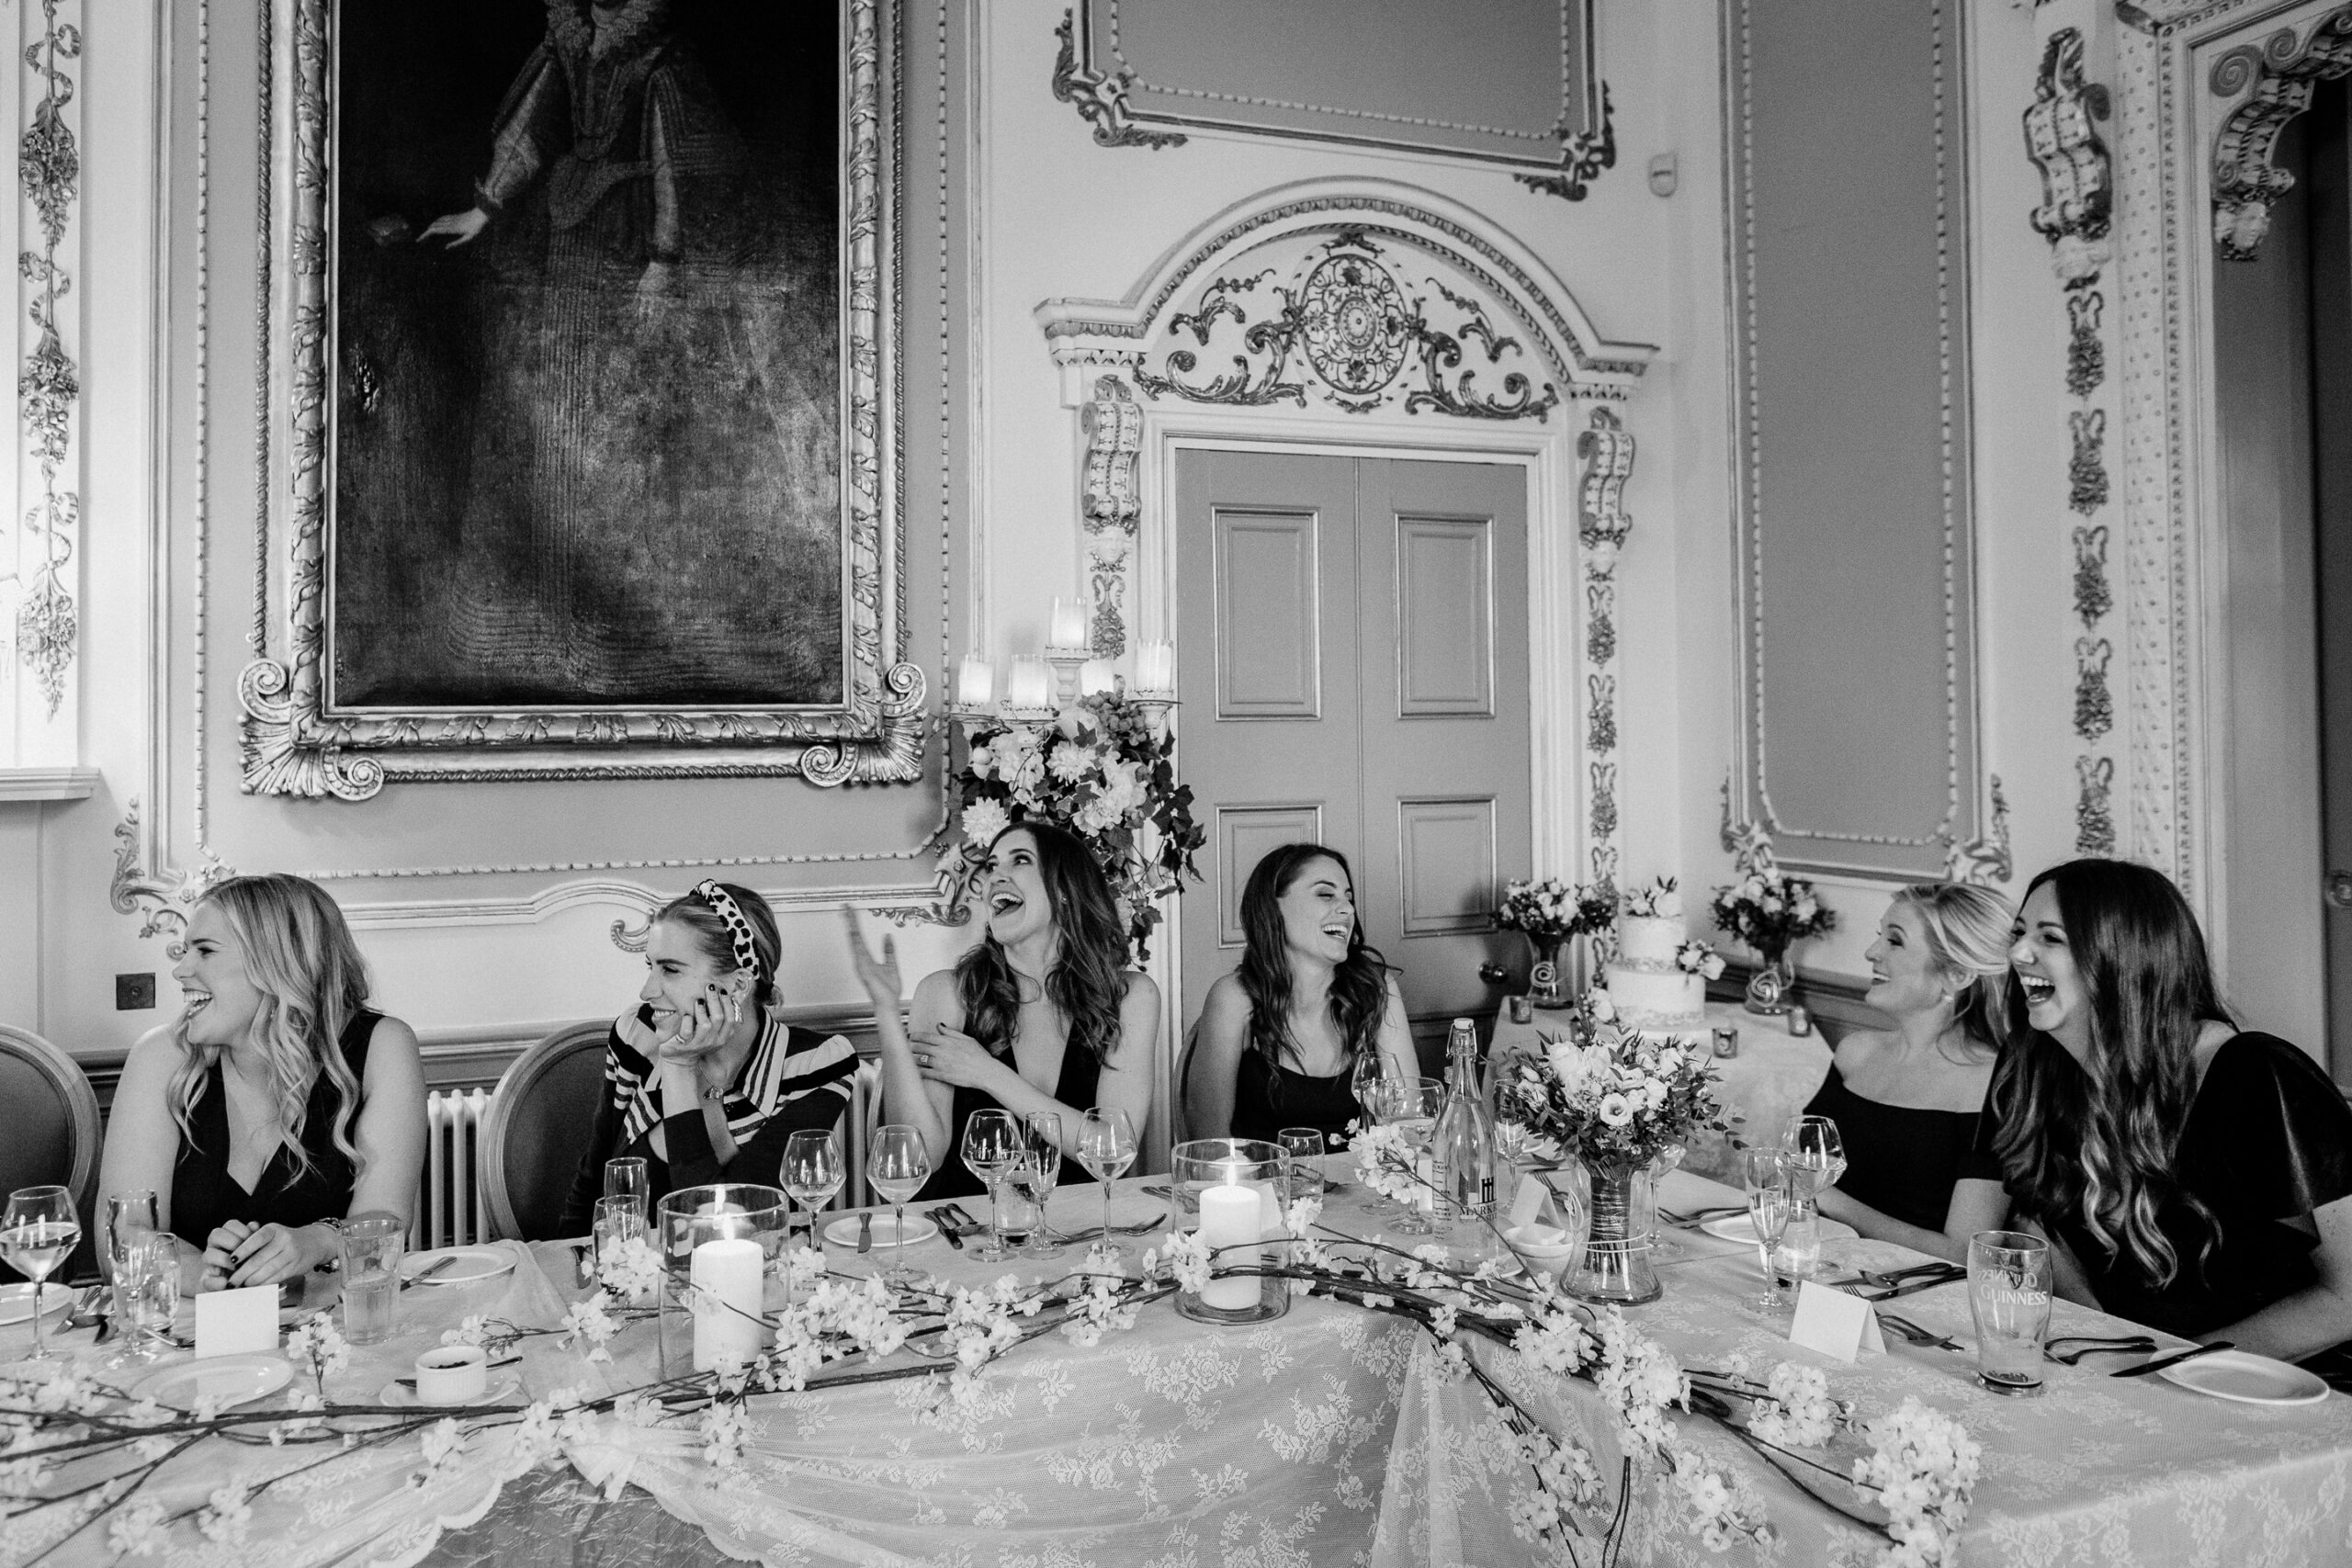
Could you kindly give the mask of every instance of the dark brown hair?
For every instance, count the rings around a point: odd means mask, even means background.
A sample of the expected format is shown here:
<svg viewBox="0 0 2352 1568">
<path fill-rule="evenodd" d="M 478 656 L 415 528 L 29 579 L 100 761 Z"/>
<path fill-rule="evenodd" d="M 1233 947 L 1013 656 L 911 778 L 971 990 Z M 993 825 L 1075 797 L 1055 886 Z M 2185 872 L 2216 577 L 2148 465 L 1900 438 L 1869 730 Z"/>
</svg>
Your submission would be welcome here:
<svg viewBox="0 0 2352 1568">
<path fill-rule="evenodd" d="M 989 843 L 990 859 L 1006 835 L 1026 831 L 1036 844 L 1039 870 L 1059 941 L 1057 958 L 1045 980 L 1046 995 L 1066 1024 L 1068 1047 L 1088 1051 L 1099 1063 L 1106 1060 L 1121 1043 L 1120 1014 L 1125 994 L 1126 931 L 1104 874 L 1081 839 L 1051 823 L 1023 820 L 1001 830 Z M 985 931 L 980 942 L 962 955 L 956 967 L 957 995 L 965 1017 L 964 1032 L 1000 1055 L 1011 1050 L 1017 1030 L 1021 998 L 1017 980 L 1001 942 Z"/>
<path fill-rule="evenodd" d="M 1258 862 L 1245 886 L 1239 910 L 1245 936 L 1244 954 L 1235 975 L 1250 1005 L 1250 1042 L 1267 1065 L 1268 1104 L 1279 1110 L 1283 1088 L 1276 1065 L 1300 1066 L 1302 1056 L 1290 1027 L 1293 977 L 1279 900 L 1317 859 L 1335 862 L 1353 896 L 1352 870 L 1343 853 L 1316 843 L 1291 843 L 1270 852 Z M 1346 1068 L 1351 1069 L 1361 1051 L 1374 1049 L 1386 1010 L 1388 968 L 1379 952 L 1366 944 L 1360 919 L 1351 921 L 1346 955 L 1333 969 L 1327 1007 L 1345 1053 Z"/>
</svg>

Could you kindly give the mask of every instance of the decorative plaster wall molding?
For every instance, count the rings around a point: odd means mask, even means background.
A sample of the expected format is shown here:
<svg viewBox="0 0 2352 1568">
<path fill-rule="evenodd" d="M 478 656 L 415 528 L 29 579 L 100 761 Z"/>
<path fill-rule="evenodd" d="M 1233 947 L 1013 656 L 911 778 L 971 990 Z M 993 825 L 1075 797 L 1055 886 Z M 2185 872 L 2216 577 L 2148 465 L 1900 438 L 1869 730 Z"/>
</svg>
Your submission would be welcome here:
<svg viewBox="0 0 2352 1568">
<path fill-rule="evenodd" d="M 24 525 L 35 545 L 34 563 L 23 573 L 15 629 L 18 658 L 32 673 L 51 718 L 59 713 L 78 645 L 77 605 L 65 574 L 80 537 L 80 497 L 72 481 L 81 399 L 80 370 L 65 339 L 79 312 L 59 310 L 74 286 L 67 261 L 81 174 L 75 83 L 70 68 L 81 54 L 81 0 L 41 0 L 42 37 L 21 51 L 25 75 L 40 85 L 18 142 L 18 180 L 37 220 L 40 240 L 18 256 L 27 315 L 38 336 L 17 377 L 19 436 L 38 464 L 41 487 L 25 513 Z"/>
<path fill-rule="evenodd" d="M 2208 79 L 2211 92 L 2223 98 L 2245 96 L 2224 118 L 2213 148 L 2212 195 L 2215 240 L 2222 257 L 2233 261 L 2254 260 L 2269 226 L 2271 206 L 2293 186 L 2294 175 L 2272 164 L 2278 138 L 2288 122 L 2307 109 L 2316 85 L 2352 73 L 2352 4 L 2312 22 L 2307 29 L 2292 26 L 2279 28 L 2258 44 L 2248 43 L 2228 51 L 2214 61 Z"/>
<path fill-rule="evenodd" d="M 1093 397 L 1080 409 L 1080 428 L 1087 444 L 1081 509 L 1087 557 L 1085 570 L 1094 605 L 1090 644 L 1096 658 L 1115 659 L 1125 651 L 1132 604 L 1126 591 L 1140 510 L 1136 476 L 1142 438 L 1142 413 L 1127 384 L 1118 377 L 1106 375 L 1096 379 Z"/>
<path fill-rule="evenodd" d="M 1181 132 L 1149 130 L 1135 123 L 1128 110 L 1127 95 L 1136 73 L 1130 68 L 1090 69 L 1080 64 L 1073 35 L 1073 15 L 1068 11 L 1055 31 L 1060 43 L 1051 82 L 1055 98 L 1074 105 L 1082 118 L 1092 126 L 1093 140 L 1102 147 L 1139 146 L 1153 150 L 1183 145 L 1188 139 Z"/>
<path fill-rule="evenodd" d="M 135 796 L 128 802 L 124 819 L 113 829 L 117 843 L 115 867 L 109 888 L 109 903 L 118 914 L 141 916 L 139 937 L 166 936 L 168 955 L 176 961 L 185 949 L 177 938 L 187 925 L 187 908 L 211 886 L 235 874 L 208 852 L 204 865 L 191 871 L 175 871 L 160 867 L 151 873 L 140 867 L 142 844 L 140 801 Z"/>
<path fill-rule="evenodd" d="M 1618 824 L 1614 654 L 1616 602 L 1614 569 L 1633 523 L 1622 505 L 1622 491 L 1635 462 L 1636 441 L 1611 407 L 1593 407 L 1588 428 L 1578 435 L 1577 451 L 1586 468 L 1578 492 L 1578 532 L 1583 549 L 1589 612 L 1584 682 L 1589 697 L 1586 742 L 1590 777 L 1589 852 L 1593 880 L 1614 887 L 1621 869 Z"/>
</svg>

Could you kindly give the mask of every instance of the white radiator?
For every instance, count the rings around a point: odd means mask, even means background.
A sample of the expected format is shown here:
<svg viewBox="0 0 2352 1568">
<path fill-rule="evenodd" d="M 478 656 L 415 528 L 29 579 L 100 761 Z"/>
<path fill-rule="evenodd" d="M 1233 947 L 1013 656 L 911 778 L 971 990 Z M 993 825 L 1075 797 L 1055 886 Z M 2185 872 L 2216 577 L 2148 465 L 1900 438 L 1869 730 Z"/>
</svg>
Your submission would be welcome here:
<svg viewBox="0 0 2352 1568">
<path fill-rule="evenodd" d="M 490 1238 L 490 1227 L 479 1177 L 480 1128 L 492 1102 L 491 1093 L 479 1088 L 464 1091 L 435 1090 L 426 1097 L 427 1139 L 424 1171 L 410 1236 L 411 1250 L 478 1243 Z"/>
</svg>

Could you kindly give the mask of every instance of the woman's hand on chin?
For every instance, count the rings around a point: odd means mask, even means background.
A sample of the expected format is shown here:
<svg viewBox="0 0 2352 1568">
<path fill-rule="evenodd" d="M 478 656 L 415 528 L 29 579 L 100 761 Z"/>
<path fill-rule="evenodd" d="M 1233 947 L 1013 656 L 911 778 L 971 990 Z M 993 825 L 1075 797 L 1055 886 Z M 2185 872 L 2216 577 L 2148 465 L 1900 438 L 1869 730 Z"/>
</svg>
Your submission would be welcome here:
<svg viewBox="0 0 2352 1568">
<path fill-rule="evenodd" d="M 986 1089 L 1007 1070 L 1005 1064 L 967 1034 L 943 1025 L 933 1032 L 913 1036 L 910 1042 L 917 1067 L 925 1078 L 959 1087 Z"/>
<path fill-rule="evenodd" d="M 657 1055 L 661 1064 L 694 1066 L 722 1047 L 741 1015 L 741 1006 L 714 985 L 705 995 L 696 998 L 692 1007 L 674 1015 L 677 1028 L 658 1043 Z"/>
</svg>

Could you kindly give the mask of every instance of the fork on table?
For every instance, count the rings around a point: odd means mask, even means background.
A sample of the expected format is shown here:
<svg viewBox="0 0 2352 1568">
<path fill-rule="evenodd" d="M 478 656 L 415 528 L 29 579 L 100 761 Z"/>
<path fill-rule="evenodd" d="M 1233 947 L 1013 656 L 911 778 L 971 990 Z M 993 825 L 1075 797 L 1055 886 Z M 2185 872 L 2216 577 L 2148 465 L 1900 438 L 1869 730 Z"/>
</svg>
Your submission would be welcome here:
<svg viewBox="0 0 2352 1568">
<path fill-rule="evenodd" d="M 2075 1366 L 2086 1356 L 2108 1353 L 2140 1354 L 2154 1352 L 2157 1348 L 2155 1340 L 2148 1336 L 2109 1337 L 2071 1336 L 2053 1338 L 2045 1343 L 2043 1352 L 2045 1359 L 2058 1364 Z M 2062 1352 L 2053 1348 L 2062 1344 L 2077 1347 Z"/>
</svg>

